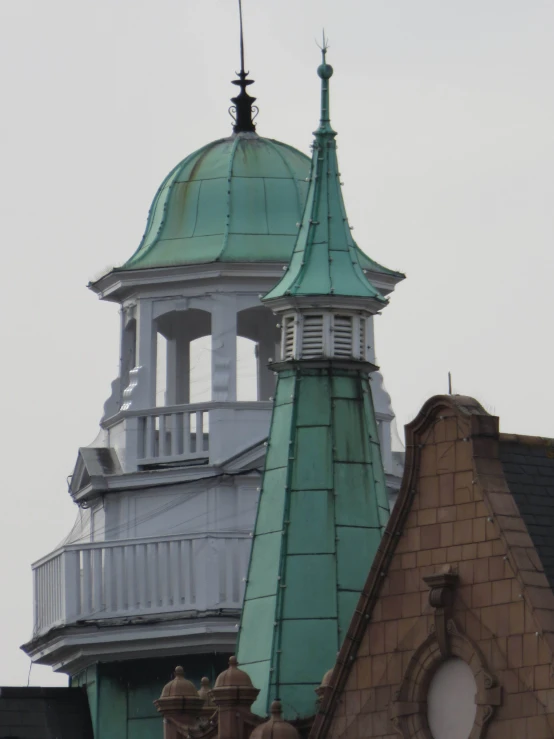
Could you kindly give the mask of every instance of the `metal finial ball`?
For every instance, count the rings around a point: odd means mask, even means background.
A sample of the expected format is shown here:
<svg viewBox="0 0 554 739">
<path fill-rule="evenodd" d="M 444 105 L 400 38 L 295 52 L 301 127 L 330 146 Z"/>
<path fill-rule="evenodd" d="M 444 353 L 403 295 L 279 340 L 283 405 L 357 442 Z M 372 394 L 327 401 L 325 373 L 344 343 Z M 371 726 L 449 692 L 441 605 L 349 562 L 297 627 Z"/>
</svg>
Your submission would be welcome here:
<svg viewBox="0 0 554 739">
<path fill-rule="evenodd" d="M 323 63 L 318 67 L 317 72 L 320 78 L 325 79 L 329 79 L 333 74 L 333 68 L 330 64 Z"/>
</svg>

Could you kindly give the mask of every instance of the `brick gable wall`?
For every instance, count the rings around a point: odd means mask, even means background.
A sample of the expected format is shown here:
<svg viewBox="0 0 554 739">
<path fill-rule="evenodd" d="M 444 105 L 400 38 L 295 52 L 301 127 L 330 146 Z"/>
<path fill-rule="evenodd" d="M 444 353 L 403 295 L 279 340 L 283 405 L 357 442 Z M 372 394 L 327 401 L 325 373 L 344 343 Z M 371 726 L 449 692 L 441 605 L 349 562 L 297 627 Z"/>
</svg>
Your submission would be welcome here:
<svg viewBox="0 0 554 739">
<path fill-rule="evenodd" d="M 422 579 L 449 566 L 458 574 L 459 583 L 455 591 L 452 616 L 458 630 L 478 647 L 489 672 L 496 677 L 503 696 L 481 735 L 493 739 L 541 739 L 554 736 L 554 681 L 551 675 L 552 652 L 548 643 L 550 635 L 543 632 L 544 619 L 539 617 L 540 603 L 527 599 L 526 582 L 544 588 L 544 576 L 514 502 L 495 463 L 494 422 L 462 415 L 454 408 L 444 407 L 413 437 L 416 448 L 411 455 L 414 468 L 410 482 L 413 498 L 401 530 L 394 532 L 399 538 L 382 583 L 367 626 L 359 644 L 343 688 L 336 697 L 333 721 L 319 732 L 330 737 L 398 739 L 392 720 L 394 697 L 416 649 L 426 640 L 435 622 L 434 610 L 429 604 L 429 588 Z M 542 589 L 547 616 L 553 601 L 551 590 Z M 418 739 L 430 736 L 424 729 L 413 730 Z M 374 580 L 382 574 L 373 570 Z"/>
</svg>

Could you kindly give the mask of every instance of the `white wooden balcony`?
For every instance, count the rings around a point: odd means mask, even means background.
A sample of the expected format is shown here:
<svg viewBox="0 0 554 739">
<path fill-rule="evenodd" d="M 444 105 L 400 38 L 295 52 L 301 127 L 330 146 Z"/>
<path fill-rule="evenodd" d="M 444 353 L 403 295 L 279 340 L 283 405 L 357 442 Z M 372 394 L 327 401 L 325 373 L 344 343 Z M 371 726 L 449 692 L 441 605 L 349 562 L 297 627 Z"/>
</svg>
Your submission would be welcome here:
<svg viewBox="0 0 554 739">
<path fill-rule="evenodd" d="M 68 545 L 57 550 L 33 564 L 34 600 L 34 639 L 53 628 L 82 621 L 195 611 L 200 613 L 220 610 L 241 608 L 251 542 L 250 534 L 204 533 L 199 534 Z"/>
<path fill-rule="evenodd" d="M 129 472 L 146 467 L 206 459 L 213 465 L 264 438 L 268 432 L 273 401 L 212 401 L 203 403 L 166 406 L 140 410 L 124 410 L 102 422 L 109 435 L 109 445 L 116 449 L 124 471 Z"/>
</svg>

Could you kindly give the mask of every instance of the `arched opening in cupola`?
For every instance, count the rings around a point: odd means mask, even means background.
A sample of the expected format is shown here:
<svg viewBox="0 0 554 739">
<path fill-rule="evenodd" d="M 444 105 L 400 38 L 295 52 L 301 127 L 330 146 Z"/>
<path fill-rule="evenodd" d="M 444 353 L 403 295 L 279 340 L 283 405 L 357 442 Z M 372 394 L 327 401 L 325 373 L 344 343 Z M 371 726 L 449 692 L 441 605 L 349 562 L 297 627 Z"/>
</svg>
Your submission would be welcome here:
<svg viewBox="0 0 554 739">
<path fill-rule="evenodd" d="M 273 371 L 268 368 L 268 363 L 279 356 L 280 331 L 277 319 L 267 307 L 262 305 L 240 311 L 237 316 L 237 398 L 243 400 L 268 400 L 274 395 L 275 381 Z"/>
<path fill-rule="evenodd" d="M 211 397 L 211 317 L 209 312 L 197 309 L 190 309 L 182 311 L 171 311 L 160 316 L 156 321 L 157 339 L 156 378 L 156 406 L 170 406 L 209 401 Z"/>
</svg>

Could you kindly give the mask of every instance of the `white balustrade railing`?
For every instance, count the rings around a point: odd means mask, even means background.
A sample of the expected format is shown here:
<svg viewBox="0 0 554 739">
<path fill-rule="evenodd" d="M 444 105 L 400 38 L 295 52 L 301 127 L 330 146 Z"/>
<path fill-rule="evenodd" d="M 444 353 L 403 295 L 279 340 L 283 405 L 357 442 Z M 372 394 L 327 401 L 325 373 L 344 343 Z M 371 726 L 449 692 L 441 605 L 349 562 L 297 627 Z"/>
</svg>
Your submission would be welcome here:
<svg viewBox="0 0 554 739">
<path fill-rule="evenodd" d="M 189 459 L 209 456 L 209 412 L 204 409 L 193 408 L 167 411 L 162 408 L 155 409 L 144 415 L 139 416 L 138 437 L 138 460 L 141 465 L 150 462 L 171 461 L 185 458 Z"/>
<path fill-rule="evenodd" d="M 147 408 L 127 408 L 104 420 L 101 426 L 109 432 L 109 445 L 116 449 L 125 472 L 134 471 L 141 468 L 201 459 L 217 463 L 235 454 L 237 449 L 246 448 L 260 441 L 268 433 L 273 401 L 218 401 Z"/>
<path fill-rule="evenodd" d="M 34 588 L 34 635 L 38 636 L 56 626 L 89 620 L 185 611 L 205 611 L 223 609 L 239 609 L 242 605 L 251 541 L 249 534 L 211 534 L 138 539 L 65 546 L 33 564 Z"/>
</svg>

